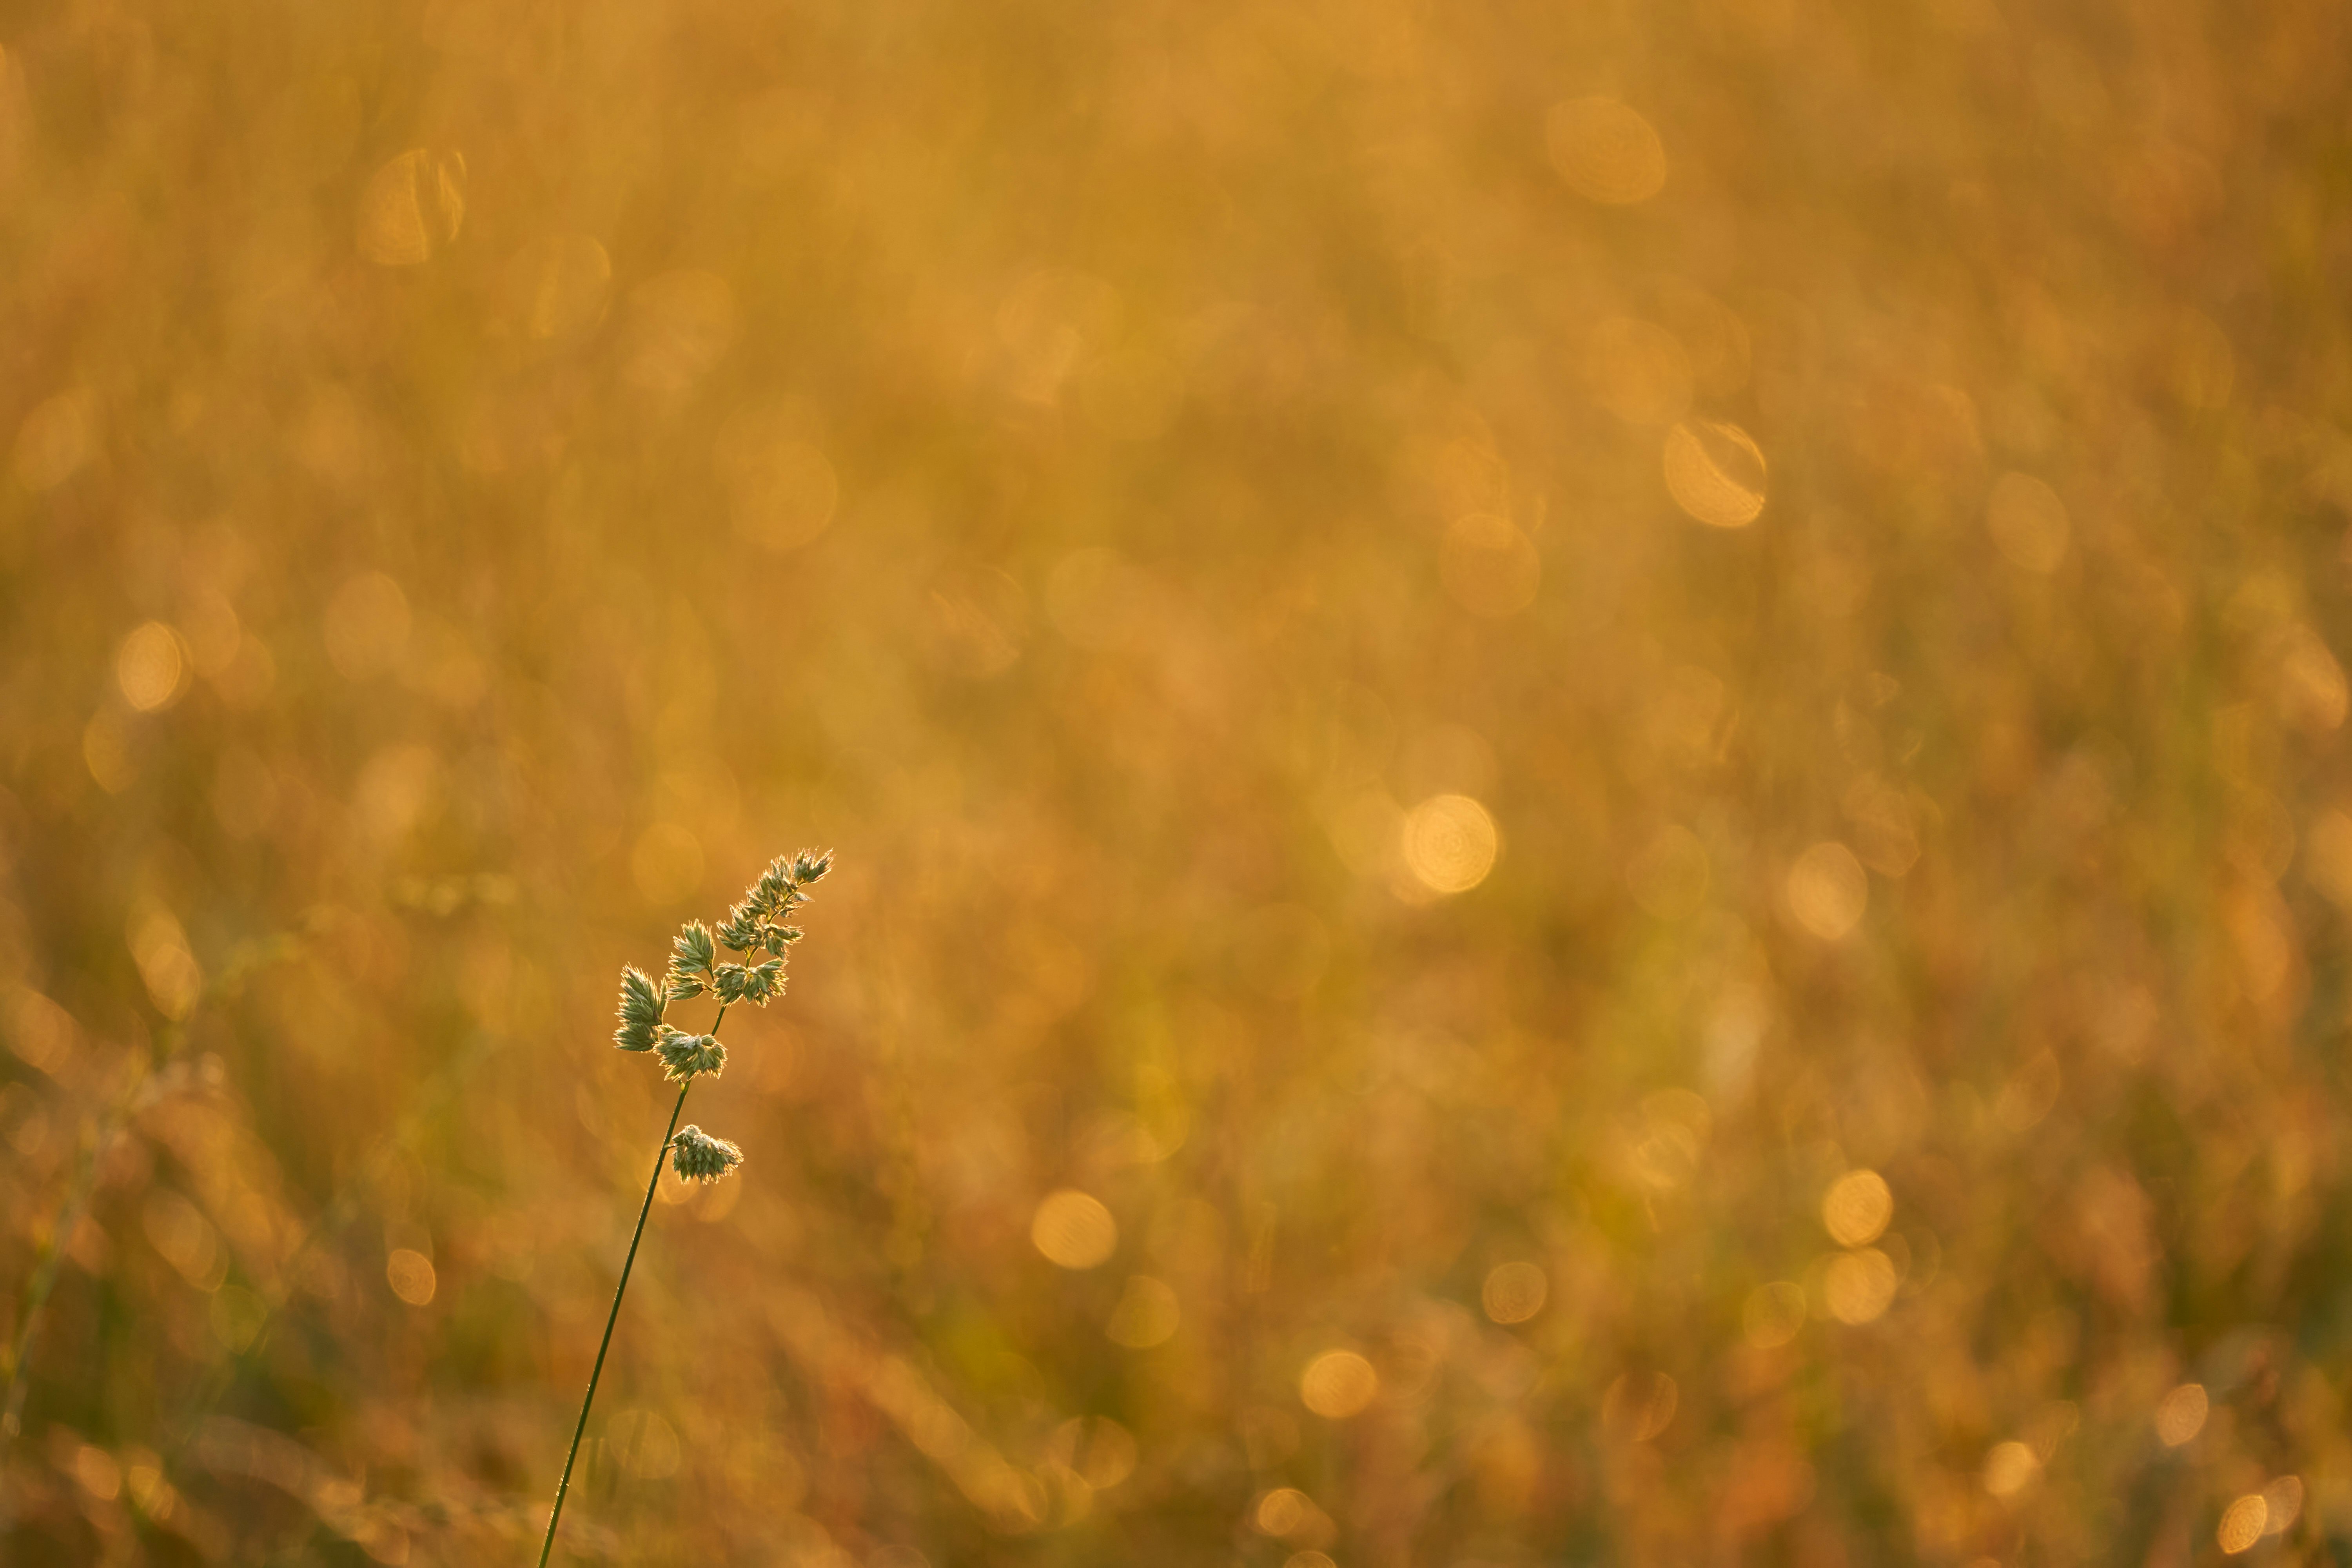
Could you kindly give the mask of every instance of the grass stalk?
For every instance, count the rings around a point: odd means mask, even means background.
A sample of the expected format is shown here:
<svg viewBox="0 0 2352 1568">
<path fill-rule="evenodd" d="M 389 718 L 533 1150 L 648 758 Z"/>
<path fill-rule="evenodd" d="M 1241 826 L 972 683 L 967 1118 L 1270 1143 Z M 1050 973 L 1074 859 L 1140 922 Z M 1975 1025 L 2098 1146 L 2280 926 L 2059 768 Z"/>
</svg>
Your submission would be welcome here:
<svg viewBox="0 0 2352 1568">
<path fill-rule="evenodd" d="M 743 1163 L 740 1147 L 689 1125 L 680 1129 L 678 1121 L 694 1078 L 722 1073 L 728 1054 L 717 1036 L 731 1005 L 739 1001 L 763 1007 L 783 993 L 788 950 L 803 933 L 786 921 L 807 899 L 807 889 L 830 869 L 831 854 L 805 850 L 773 861 L 715 931 L 699 920 L 687 921 L 675 938 L 671 959 L 660 982 L 632 966 L 624 967 L 614 1046 L 625 1051 L 656 1055 L 680 1089 L 649 1178 L 566 1457 L 538 1561 L 541 1568 L 550 1560 L 577 1458 L 666 1158 L 671 1161 L 681 1179 L 708 1183 L 721 1179 Z M 665 1021 L 670 1004 L 707 994 L 720 1004 L 709 1033 L 694 1036 Z M 721 951 L 740 955 L 737 961 L 722 961 Z"/>
<path fill-rule="evenodd" d="M 546 1568 L 573 1469 L 635 1260 L 665 1163 L 692 1081 L 689 1078 L 681 1087 L 656 1159 L 617 1285 L 555 1497 L 538 1566 Z"/>
</svg>

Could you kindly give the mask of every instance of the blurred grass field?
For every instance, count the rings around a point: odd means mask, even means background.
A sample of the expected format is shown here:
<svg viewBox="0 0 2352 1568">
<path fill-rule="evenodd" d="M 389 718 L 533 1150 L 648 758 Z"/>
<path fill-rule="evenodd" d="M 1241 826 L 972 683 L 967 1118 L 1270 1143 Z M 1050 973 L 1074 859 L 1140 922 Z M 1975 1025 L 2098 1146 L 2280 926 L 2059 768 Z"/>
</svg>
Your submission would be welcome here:
<svg viewBox="0 0 2352 1568">
<path fill-rule="evenodd" d="M 559 1562 L 893 1568 L 1118 1563 L 1280 1568 L 2315 1563 L 2352 1561 L 2351 790 L 2341 656 L 2352 631 L 2352 12 L 2324 3 L 1685 0 L 1612 5 L 607 0 L 205 6 L 177 0 L 5 0 L 0 57 L 0 1347 L 26 1346 L 0 1466 L 0 1557 L 11 1563 L 520 1563 L 535 1547 L 667 1099 L 653 1070 L 609 1047 L 614 977 L 800 845 L 835 848 L 784 1001 L 729 1028 L 733 1067 L 690 1110 L 749 1155 L 728 1184 L 661 1189 L 566 1513 Z"/>
</svg>

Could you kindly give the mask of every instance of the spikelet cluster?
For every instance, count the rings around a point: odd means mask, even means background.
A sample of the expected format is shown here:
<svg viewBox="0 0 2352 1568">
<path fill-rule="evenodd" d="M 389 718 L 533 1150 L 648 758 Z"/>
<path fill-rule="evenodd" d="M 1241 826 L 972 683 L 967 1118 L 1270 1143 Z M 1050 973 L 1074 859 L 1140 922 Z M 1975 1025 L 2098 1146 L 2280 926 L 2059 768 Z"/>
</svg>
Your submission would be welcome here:
<svg viewBox="0 0 2352 1568">
<path fill-rule="evenodd" d="M 709 1136 L 691 1123 L 678 1131 L 672 1141 L 672 1158 L 675 1170 L 681 1178 L 707 1183 L 719 1179 L 743 1162 L 741 1149 L 731 1142 Z"/>
<path fill-rule="evenodd" d="M 712 936 L 708 927 L 699 920 L 688 921 L 674 940 L 673 953 L 666 978 L 667 1000 L 683 1000 L 703 994 L 716 958 Z"/>
<path fill-rule="evenodd" d="M 669 963 L 660 983 L 631 965 L 623 972 L 614 1045 L 625 1051 L 658 1053 L 667 1079 L 681 1082 L 722 1072 L 728 1054 L 714 1032 L 696 1035 L 664 1022 L 668 1005 L 710 994 L 725 1007 L 742 1001 L 763 1006 L 783 994 L 788 950 L 803 933 L 788 920 L 807 900 L 807 889 L 831 868 L 831 853 L 804 850 L 773 860 L 715 931 L 700 920 L 686 921 L 674 939 Z M 681 1176 L 714 1181 L 741 1162 L 740 1148 L 688 1126 L 673 1140 L 673 1159 Z M 722 962 L 721 949 L 738 957 Z"/>
<path fill-rule="evenodd" d="M 620 1024 L 614 1036 L 615 1046 L 622 1050 L 642 1052 L 654 1048 L 661 1024 L 664 1004 L 650 977 L 632 966 L 624 966 L 619 1010 Z"/>
<path fill-rule="evenodd" d="M 668 1027 L 656 1048 L 666 1068 L 665 1078 L 675 1082 L 703 1075 L 717 1077 L 722 1072 L 726 1058 L 726 1050 L 714 1035 L 691 1035 Z"/>
</svg>

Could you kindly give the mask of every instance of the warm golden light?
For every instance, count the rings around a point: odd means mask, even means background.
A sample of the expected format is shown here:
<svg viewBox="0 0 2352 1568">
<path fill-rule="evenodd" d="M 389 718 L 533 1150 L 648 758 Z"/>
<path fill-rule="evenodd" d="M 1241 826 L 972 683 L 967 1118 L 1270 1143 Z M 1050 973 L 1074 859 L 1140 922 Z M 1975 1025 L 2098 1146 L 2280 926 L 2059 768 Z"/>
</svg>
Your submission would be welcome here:
<svg viewBox="0 0 2352 1568">
<path fill-rule="evenodd" d="M 1507 519 L 1496 514 L 1473 512 L 1459 518 L 1448 528 L 1441 551 L 1441 573 L 1447 593 L 1464 608 L 1479 616 L 1497 620 L 1517 614 L 1534 603 L 1541 575 L 1540 558 L 1533 543 Z"/>
<path fill-rule="evenodd" d="M 1300 1377 L 1300 1399 L 1312 1413 L 1331 1419 L 1344 1419 L 1359 1414 L 1368 1407 L 1379 1392 L 1380 1378 L 1370 1362 L 1355 1352 L 1340 1349 L 1326 1352 L 1310 1362 Z"/>
<path fill-rule="evenodd" d="M 2158 1405 L 2154 1419 L 2155 1427 L 2159 1439 L 2168 1447 L 2178 1447 L 2194 1439 L 2204 1427 L 2209 1409 L 2209 1396 L 2201 1385 L 2192 1383 L 2179 1385 L 2169 1391 Z"/>
<path fill-rule="evenodd" d="M 605 1427 L 605 1440 L 616 1462 L 626 1474 L 639 1479 L 664 1479 L 677 1473 L 683 1461 L 682 1445 L 676 1428 L 657 1412 L 642 1408 L 617 1411 Z"/>
<path fill-rule="evenodd" d="M 1883 1251 L 1867 1247 L 1831 1258 L 1822 1277 L 1822 1294 L 1832 1317 L 1851 1325 L 1867 1324 L 1881 1317 L 1893 1302 L 1901 1279 L 1893 1260 Z"/>
<path fill-rule="evenodd" d="M 183 926 L 168 909 L 158 903 L 148 903 L 134 911 L 126 930 L 126 941 L 152 1002 L 163 1016 L 175 1021 L 189 1016 L 201 998 L 204 982 L 202 967 L 194 956 Z"/>
<path fill-rule="evenodd" d="M 1743 528 L 1756 520 L 1766 504 L 1766 467 L 1762 452 L 1742 428 L 1727 423 L 1701 420 L 1676 424 L 1666 435 L 1664 450 L 1664 470 L 1667 487 L 1676 503 L 1695 520 L 1713 527 L 1727 529 Z"/>
<path fill-rule="evenodd" d="M 2247 1552 L 2259 1542 L 2265 1532 L 2268 1516 L 2266 1500 L 2261 1494 L 2250 1494 L 2235 1499 L 2223 1512 L 2216 1532 L 2217 1542 L 2224 1554 L 2234 1555 Z"/>
<path fill-rule="evenodd" d="M 1705 846 L 1694 833 L 1679 825 L 1671 825 L 1659 832 L 1633 861 L 1626 875 L 1630 891 L 1642 910 L 1662 919 L 1677 919 L 1693 913 L 1704 904 L 1710 884 L 1712 866 Z"/>
<path fill-rule="evenodd" d="M 118 1495 L 121 1485 L 121 1468 L 117 1460 L 104 1450 L 90 1445 L 82 1445 L 71 1454 L 71 1470 L 76 1479 L 90 1496 L 110 1501 Z"/>
<path fill-rule="evenodd" d="M 2292 1475 L 2277 1477 L 2264 1487 L 2262 1496 L 2264 1505 L 2264 1521 L 2263 1532 L 2267 1535 L 2283 1535 L 2300 1518 L 2305 1503 L 2305 1487 L 2301 1478 Z"/>
<path fill-rule="evenodd" d="M 1742 1328 L 1748 1343 L 1759 1349 L 1774 1349 L 1792 1342 L 1802 1330 L 1809 1313 L 1803 1287 L 1785 1280 L 1764 1285 L 1749 1294 L 1742 1309 Z"/>
<path fill-rule="evenodd" d="M 1858 1170 L 1846 1173 L 1830 1184 L 1823 1196 L 1821 1210 L 1822 1222 L 1833 1238 L 1847 1247 L 1860 1247 L 1876 1240 L 1885 1229 L 1893 1215 L 1893 1195 L 1885 1179 L 1874 1171 Z"/>
<path fill-rule="evenodd" d="M 633 390 L 656 406 L 675 405 L 705 381 L 731 348 L 740 324 L 740 309 L 733 288 L 725 278 L 704 268 L 680 268 L 654 276 L 631 289 L 620 322 L 623 378 Z"/>
<path fill-rule="evenodd" d="M 1313 1526 L 1321 1515 L 1321 1510 L 1305 1492 L 1290 1488 L 1277 1488 L 1265 1492 L 1257 1502 L 1254 1516 L 1255 1526 L 1264 1533 L 1276 1537 L 1289 1537 Z"/>
<path fill-rule="evenodd" d="M 1175 1335 L 1182 1317 L 1176 1294 L 1165 1282 L 1138 1275 L 1129 1279 L 1105 1330 L 1111 1341 L 1132 1349 L 1146 1349 L 1164 1343 Z"/>
<path fill-rule="evenodd" d="M 184 643 L 176 631 L 165 624 L 150 621 L 137 627 L 121 643 L 116 658 L 117 683 L 126 702 L 142 712 L 153 712 L 170 706 L 184 691 L 188 666 Z"/>
<path fill-rule="evenodd" d="M 396 581 L 383 573 L 364 573 L 345 581 L 329 599 L 321 628 L 328 654 L 336 669 L 351 680 L 362 680 L 394 672 L 406 655 L 414 619 L 406 595 Z"/>
<path fill-rule="evenodd" d="M 518 255 L 512 269 L 523 328 L 529 338 L 543 341 L 567 339 L 593 329 L 603 321 L 610 300 L 612 263 L 605 247 L 592 236 L 564 233 L 535 242 Z"/>
<path fill-rule="evenodd" d="M 34 406 L 20 424 L 13 448 L 13 476 L 29 489 L 42 492 L 60 485 L 99 457 L 99 436 L 92 399 L 79 391 L 55 394 Z"/>
<path fill-rule="evenodd" d="M 1610 317 L 1595 330 L 1591 346 L 1590 374 L 1596 398 L 1620 418 L 1633 426 L 1664 426 L 1680 419 L 1690 405 L 1696 387 L 1688 352 L 1672 332 L 1653 323 L 1626 317 Z"/>
<path fill-rule="evenodd" d="M 2048 484 L 2030 476 L 2013 472 L 2002 475 L 1993 487 L 1987 509 L 1987 525 L 2000 552 L 2015 564 L 2032 573 L 2047 574 L 2055 571 L 2065 556 L 2071 531 L 2067 508 Z"/>
<path fill-rule="evenodd" d="M 2352 932 L 2352 7 L 1924 4 L 948 5 L 894 0 L 429 0 L 279 6 L 34 0 L 0 36 L 0 1562 L 519 1562 L 582 1435 L 551 1562 L 926 1568 L 1150 1560 L 1263 1568 L 1970 1564 L 2210 1559 L 2233 1499 L 2261 1504 L 2250 1561 L 2314 1555 L 2347 1521 Z M 732 918 L 738 889 L 800 845 L 840 852 L 804 932 Z M 755 943 L 702 958 L 694 921 Z M 626 1269 L 591 1415 L 579 1412 Z"/>
<path fill-rule="evenodd" d="M 2287 627 L 2277 645 L 2277 705 L 2283 717 L 2295 728 L 2314 734 L 2336 730 L 2344 721 L 2352 695 L 2343 666 L 2321 637 L 2305 626 Z"/>
<path fill-rule="evenodd" d="M 1648 1443 L 1666 1431 L 1679 1407 L 1680 1389 L 1675 1379 L 1662 1373 L 1627 1373 L 1615 1379 L 1604 1393 L 1601 1404 L 1601 1418 L 1604 1428 L 1622 1440 L 1633 1443 Z"/>
<path fill-rule="evenodd" d="M 1982 1468 L 1982 1479 L 1985 1489 L 1996 1498 L 2005 1500 L 2015 1498 L 2033 1485 L 2042 1474 L 2042 1461 L 2030 1446 L 2021 1440 L 1998 1443 L 1989 1451 Z"/>
<path fill-rule="evenodd" d="M 411 1306 L 425 1306 L 434 1300 L 437 1288 L 436 1271 L 430 1259 L 414 1249 L 397 1248 L 389 1254 L 385 1270 L 386 1279 L 394 1295 Z"/>
<path fill-rule="evenodd" d="M 649 905 L 664 909 L 682 901 L 701 884 L 705 865 L 702 844 L 691 831 L 676 823 L 657 822 L 648 826 L 638 837 L 630 856 L 629 867 L 635 884 Z"/>
<path fill-rule="evenodd" d="M 1553 167 L 1572 188 L 1594 201 L 1614 206 L 1641 203 L 1655 195 L 1667 180 L 1667 157 L 1656 132 L 1640 113 L 1614 99 L 1593 96 L 1562 102 L 1550 109 L 1546 121 L 1547 143 Z"/>
<path fill-rule="evenodd" d="M 1030 1234 L 1037 1251 L 1055 1265 L 1072 1270 L 1090 1269 L 1108 1260 L 1118 1246 L 1118 1227 L 1109 1210 L 1099 1200 L 1083 1192 L 1066 1188 L 1049 1194 L 1040 1203 L 1033 1216 Z M 1172 1297 L 1166 1305 L 1172 1311 Z"/>
<path fill-rule="evenodd" d="M 1134 1436 L 1116 1421 L 1098 1416 L 1073 1418 L 1058 1428 L 1047 1447 L 1049 1457 L 1076 1473 L 1097 1492 L 1120 1486 L 1135 1470 L 1139 1454 Z"/>
<path fill-rule="evenodd" d="M 1512 1261 L 1499 1265 L 1488 1273 L 1481 1289 L 1482 1301 L 1488 1317 L 1496 1322 L 1508 1324 L 1527 1321 L 1542 1310 L 1549 1294 L 1549 1282 L 1543 1271 L 1532 1262 Z"/>
<path fill-rule="evenodd" d="M 1479 802 L 1460 795 L 1439 795 L 1423 801 L 1407 815 L 1402 825 L 1402 850 L 1405 863 L 1413 877 L 1431 892 L 1448 895 L 1468 891 L 1485 880 L 1495 864 L 1500 839 L 1492 817 Z"/>
<path fill-rule="evenodd" d="M 383 163 L 367 184 L 361 199 L 357 222 L 356 247 L 364 259 L 384 267 L 419 266 L 457 237 L 464 217 L 465 163 L 461 154 L 413 148 Z"/>
<path fill-rule="evenodd" d="M 1869 888 L 1867 875 L 1853 853 L 1841 843 L 1828 842 L 1813 845 L 1802 853 L 1790 867 L 1784 884 L 1789 910 L 1801 928 L 1825 942 L 1837 942 L 1851 933 L 1867 909 Z"/>
<path fill-rule="evenodd" d="M 774 415 L 754 415 L 731 422 L 719 437 L 717 464 L 734 530 L 740 539 L 780 552 L 807 544 L 824 531 L 833 520 L 840 494 L 839 477 L 828 458 L 814 446 L 794 435 L 790 419 Z"/>
</svg>

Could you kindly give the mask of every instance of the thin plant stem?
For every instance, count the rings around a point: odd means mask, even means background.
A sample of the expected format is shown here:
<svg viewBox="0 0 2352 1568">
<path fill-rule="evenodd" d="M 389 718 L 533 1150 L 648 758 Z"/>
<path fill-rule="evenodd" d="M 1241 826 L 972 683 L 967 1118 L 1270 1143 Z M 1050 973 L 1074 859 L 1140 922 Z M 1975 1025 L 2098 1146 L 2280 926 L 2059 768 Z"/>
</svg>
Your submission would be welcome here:
<svg viewBox="0 0 2352 1568">
<path fill-rule="evenodd" d="M 539 1561 L 540 1568 L 545 1568 L 556 1534 L 557 1525 L 621 1306 L 667 1154 L 691 1084 L 691 1079 L 682 1085 L 665 1137 L 657 1152 L 633 1237 L 625 1258 L 560 1482 Z"/>
<path fill-rule="evenodd" d="M 557 1526 L 623 1300 L 661 1174 L 692 1079 L 683 1082 L 656 1160 L 619 1279 L 556 1494 L 540 1558 L 539 1568 L 545 1568 L 556 1537 Z M 710 1031 L 715 1035 L 726 1011 L 723 1004 Z"/>
</svg>

